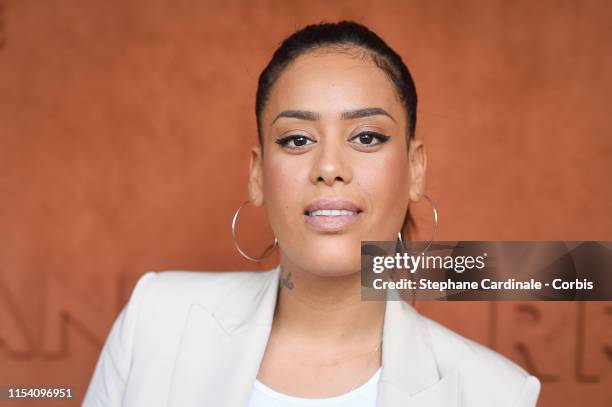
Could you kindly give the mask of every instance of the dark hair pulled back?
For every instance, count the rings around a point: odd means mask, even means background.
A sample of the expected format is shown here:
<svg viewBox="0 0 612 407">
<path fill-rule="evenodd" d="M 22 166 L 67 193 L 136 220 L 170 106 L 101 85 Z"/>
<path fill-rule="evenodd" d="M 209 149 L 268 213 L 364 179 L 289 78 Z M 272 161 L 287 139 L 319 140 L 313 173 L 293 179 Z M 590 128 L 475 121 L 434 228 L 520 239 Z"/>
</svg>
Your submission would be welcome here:
<svg viewBox="0 0 612 407">
<path fill-rule="evenodd" d="M 263 145 L 263 132 L 261 120 L 262 113 L 274 84 L 285 68 L 299 56 L 318 49 L 329 48 L 348 51 L 356 48 L 364 50 L 376 65 L 386 74 L 393 84 L 401 101 L 404 105 L 408 120 L 407 136 L 409 140 L 414 137 L 416 126 L 417 100 L 416 89 L 411 74 L 400 56 L 392 49 L 376 34 L 363 25 L 353 21 L 340 21 L 335 23 L 322 23 L 309 25 L 297 31 L 285 39 L 274 53 L 270 61 L 259 77 L 256 99 L 256 113 L 259 142 Z"/>
</svg>

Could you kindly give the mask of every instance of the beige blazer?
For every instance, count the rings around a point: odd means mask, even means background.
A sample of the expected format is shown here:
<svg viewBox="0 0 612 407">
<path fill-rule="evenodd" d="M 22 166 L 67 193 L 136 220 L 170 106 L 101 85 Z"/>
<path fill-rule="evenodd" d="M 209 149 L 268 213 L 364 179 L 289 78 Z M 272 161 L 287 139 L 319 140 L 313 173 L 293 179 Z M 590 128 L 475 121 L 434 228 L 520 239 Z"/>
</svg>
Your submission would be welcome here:
<svg viewBox="0 0 612 407">
<path fill-rule="evenodd" d="M 188 407 L 237 407 L 246 405 L 262 359 L 270 331 L 276 302 L 280 271 L 278 267 L 262 272 L 202 272 L 180 271 L 148 272 L 139 279 L 128 302 L 115 321 L 105 342 L 83 402 L 83 407 L 157 407 L 165 406 Z M 379 407 L 471 406 L 522 407 L 535 406 L 540 388 L 539 380 L 496 352 L 467 339 L 420 315 L 404 301 L 387 301 L 386 306 L 378 403 Z"/>
</svg>

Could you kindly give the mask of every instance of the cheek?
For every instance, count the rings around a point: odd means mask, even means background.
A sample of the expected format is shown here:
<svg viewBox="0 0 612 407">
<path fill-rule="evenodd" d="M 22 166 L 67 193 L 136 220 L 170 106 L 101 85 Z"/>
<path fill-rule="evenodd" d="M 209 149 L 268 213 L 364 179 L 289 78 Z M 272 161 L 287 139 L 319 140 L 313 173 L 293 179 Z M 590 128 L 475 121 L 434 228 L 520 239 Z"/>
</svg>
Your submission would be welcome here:
<svg viewBox="0 0 612 407">
<path fill-rule="evenodd" d="M 369 201 L 371 214 L 372 227 L 380 229 L 399 230 L 407 209 L 409 193 L 409 174 L 407 154 L 397 150 L 371 160 L 368 164 L 357 167 L 356 174 L 356 180 Z"/>
<path fill-rule="evenodd" d="M 284 157 L 280 156 L 276 157 L 272 155 L 264 159 L 264 177 L 263 182 L 264 202 L 271 226 L 277 237 L 285 234 L 284 229 L 295 223 L 295 217 L 301 214 L 301 200 L 307 178 L 308 164 L 294 157 Z"/>
</svg>

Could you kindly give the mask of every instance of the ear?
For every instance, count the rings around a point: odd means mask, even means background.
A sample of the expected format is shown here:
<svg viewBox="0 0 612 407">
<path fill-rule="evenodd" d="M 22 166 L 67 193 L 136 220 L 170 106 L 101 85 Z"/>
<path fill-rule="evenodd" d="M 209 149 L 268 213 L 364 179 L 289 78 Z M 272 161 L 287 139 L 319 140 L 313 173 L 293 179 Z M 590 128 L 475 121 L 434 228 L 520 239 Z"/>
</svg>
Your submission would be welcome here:
<svg viewBox="0 0 612 407">
<path fill-rule="evenodd" d="M 419 201 L 425 190 L 425 179 L 427 162 L 427 158 L 424 145 L 421 140 L 412 139 L 410 143 L 409 152 L 409 167 L 411 176 L 410 177 L 410 190 L 409 192 L 411 201 Z"/>
<path fill-rule="evenodd" d="M 263 163 L 261 147 L 258 145 L 253 147 L 252 147 L 250 155 L 250 164 L 249 187 L 249 197 L 252 203 L 256 206 L 260 206 L 264 203 L 263 186 Z"/>
</svg>

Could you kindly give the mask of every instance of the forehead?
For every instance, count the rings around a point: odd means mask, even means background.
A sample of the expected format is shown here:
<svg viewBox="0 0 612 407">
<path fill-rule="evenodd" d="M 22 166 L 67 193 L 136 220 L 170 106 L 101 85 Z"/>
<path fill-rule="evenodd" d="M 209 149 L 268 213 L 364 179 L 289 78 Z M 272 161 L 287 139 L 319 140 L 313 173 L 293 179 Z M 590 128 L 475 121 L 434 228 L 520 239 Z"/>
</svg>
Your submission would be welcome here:
<svg viewBox="0 0 612 407">
<path fill-rule="evenodd" d="M 287 109 L 300 109 L 333 114 L 341 111 L 372 107 L 381 107 L 400 118 L 403 107 L 391 79 L 363 52 L 322 50 L 309 52 L 298 57 L 282 72 L 270 92 L 264 116 L 269 117 L 277 112 Z"/>
</svg>

